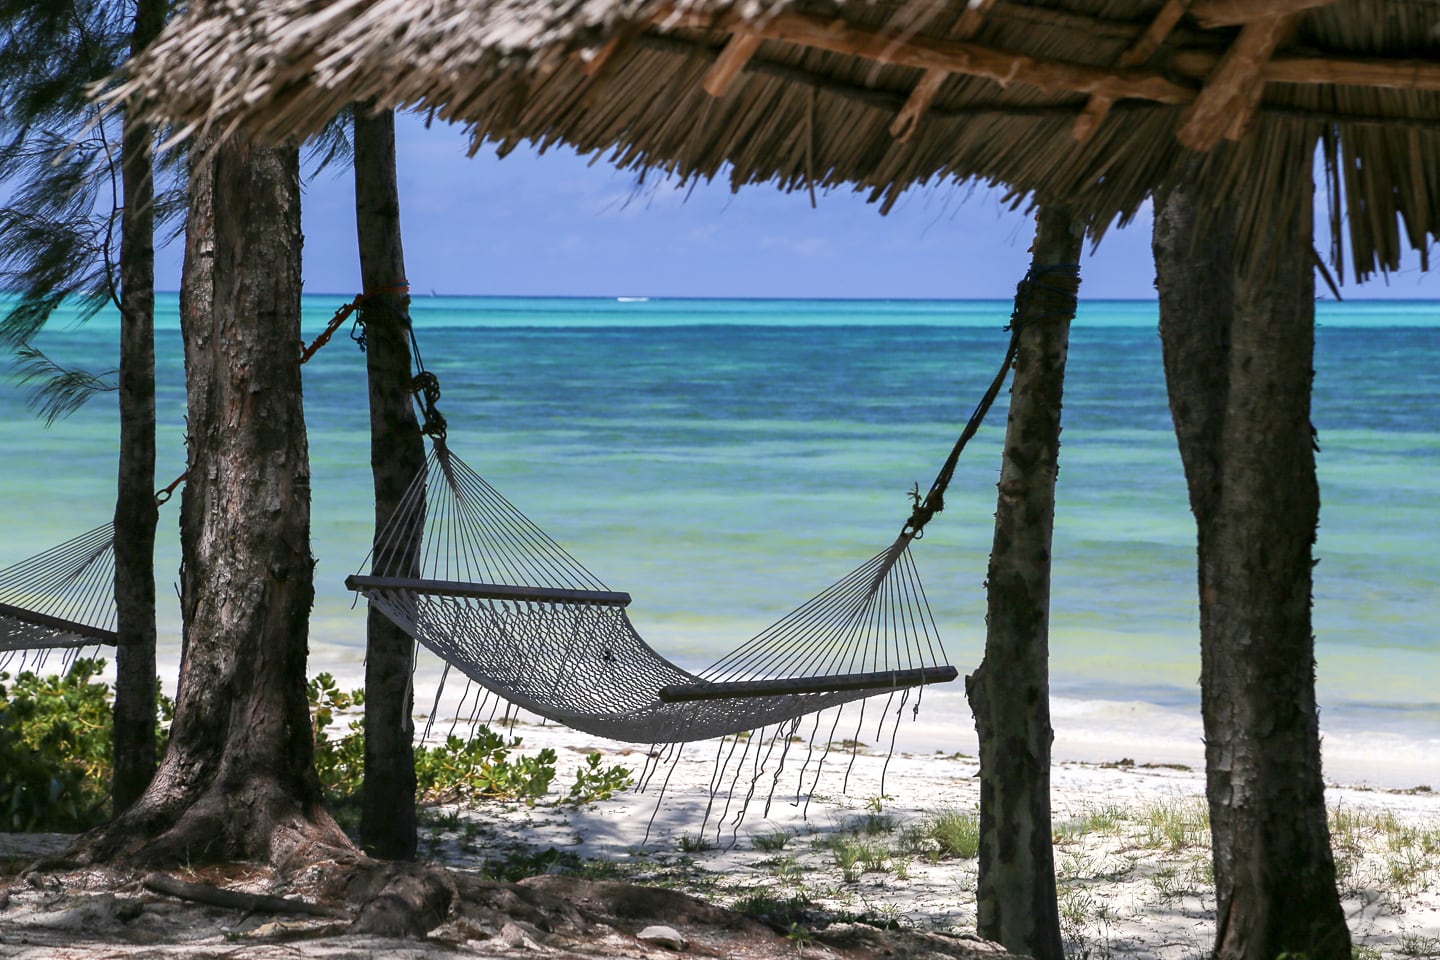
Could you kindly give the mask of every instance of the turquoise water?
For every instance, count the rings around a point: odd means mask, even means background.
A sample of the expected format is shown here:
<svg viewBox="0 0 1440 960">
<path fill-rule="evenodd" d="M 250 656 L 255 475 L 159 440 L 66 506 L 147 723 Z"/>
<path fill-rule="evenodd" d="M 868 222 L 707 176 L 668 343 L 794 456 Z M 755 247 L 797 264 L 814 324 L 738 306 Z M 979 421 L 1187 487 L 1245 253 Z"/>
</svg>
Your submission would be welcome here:
<svg viewBox="0 0 1440 960">
<path fill-rule="evenodd" d="M 414 310 L 424 359 L 441 380 L 453 448 L 606 582 L 634 594 L 633 616 L 653 645 L 687 665 L 702 667 L 888 543 L 908 514 L 908 489 L 927 486 L 1005 349 L 1006 303 L 419 298 Z M 1440 636 L 1440 549 L 1440 304 L 1421 302 L 1320 304 L 1315 408 L 1323 502 L 1315 605 L 1319 686 L 1327 737 L 1381 733 L 1421 744 L 1440 745 Z M 1154 302 L 1085 303 L 1073 332 L 1055 542 L 1052 681 L 1057 698 L 1141 704 L 1192 714 L 1199 698 L 1193 530 L 1164 394 Z M 363 619 L 340 584 L 367 553 L 370 507 L 363 356 L 341 335 L 305 368 L 315 492 L 314 529 L 319 594 L 311 638 L 317 663 L 356 663 L 363 647 Z M 117 418 L 109 396 L 47 430 L 28 413 L 13 380 L 0 391 L 0 500 L 6 517 L 0 564 L 8 564 L 110 518 Z M 965 673 L 978 662 L 983 644 L 984 580 L 1005 411 L 1002 402 L 959 466 L 946 507 L 916 551 L 951 661 Z M 184 403 L 173 297 L 162 300 L 160 347 L 161 482 L 183 471 Z M 114 364 L 115 318 L 104 314 L 86 327 L 53 326 L 42 342 L 59 360 L 100 369 Z M 162 513 L 161 585 L 175 579 L 177 509 Z M 307 297 L 306 328 L 317 331 L 343 298 Z M 173 648 L 177 615 L 168 605 L 161 617 Z"/>
</svg>

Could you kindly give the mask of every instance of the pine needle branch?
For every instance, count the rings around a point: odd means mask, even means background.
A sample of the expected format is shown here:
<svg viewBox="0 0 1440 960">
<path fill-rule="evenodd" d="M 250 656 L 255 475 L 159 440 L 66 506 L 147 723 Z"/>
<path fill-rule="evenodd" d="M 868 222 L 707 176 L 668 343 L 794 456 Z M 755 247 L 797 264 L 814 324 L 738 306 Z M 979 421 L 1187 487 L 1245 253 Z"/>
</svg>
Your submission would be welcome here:
<svg viewBox="0 0 1440 960">
<path fill-rule="evenodd" d="M 26 404 L 42 416 L 47 426 L 74 413 L 96 394 L 115 391 L 118 385 L 106 378 L 115 376 L 116 370 L 111 370 L 98 374 L 62 366 L 33 345 L 25 344 L 15 350 L 20 384 L 34 385 Z"/>
</svg>

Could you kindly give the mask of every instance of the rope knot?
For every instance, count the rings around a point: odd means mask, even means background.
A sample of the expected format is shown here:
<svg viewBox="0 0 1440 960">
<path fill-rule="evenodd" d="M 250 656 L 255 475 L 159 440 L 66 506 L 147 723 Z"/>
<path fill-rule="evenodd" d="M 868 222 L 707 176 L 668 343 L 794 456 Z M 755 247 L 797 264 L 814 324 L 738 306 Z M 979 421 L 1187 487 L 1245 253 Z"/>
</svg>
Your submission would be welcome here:
<svg viewBox="0 0 1440 960">
<path fill-rule="evenodd" d="M 424 421 L 421 432 L 435 440 L 442 440 L 446 437 L 447 421 L 436 405 L 442 394 L 437 376 L 427 370 L 423 370 L 412 379 L 412 391 L 419 401 L 424 415 Z"/>
<path fill-rule="evenodd" d="M 912 514 L 902 528 L 902 535 L 913 540 L 922 538 L 924 528 L 934 515 L 944 510 L 944 494 L 943 485 L 932 486 L 931 490 L 923 497 L 919 494 L 918 482 L 910 493 L 913 503 Z"/>
</svg>

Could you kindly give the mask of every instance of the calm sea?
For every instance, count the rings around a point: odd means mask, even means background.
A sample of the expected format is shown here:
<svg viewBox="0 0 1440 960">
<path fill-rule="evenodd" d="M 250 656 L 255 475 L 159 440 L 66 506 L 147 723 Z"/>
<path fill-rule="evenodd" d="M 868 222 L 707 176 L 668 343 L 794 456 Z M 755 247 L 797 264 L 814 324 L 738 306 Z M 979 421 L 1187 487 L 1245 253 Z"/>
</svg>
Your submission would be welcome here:
<svg viewBox="0 0 1440 960">
<path fill-rule="evenodd" d="M 908 513 L 908 490 L 928 485 L 1005 350 L 1007 303 L 419 298 L 413 308 L 424 362 L 440 377 L 453 448 L 612 587 L 633 593 L 632 615 L 651 644 L 688 667 L 708 664 L 890 542 Z M 1440 778 L 1440 548 L 1440 304 L 1428 302 L 1320 304 L 1315 408 L 1323 502 L 1315 601 L 1319 690 L 1328 751 L 1386 752 Z M 1197 743 L 1198 665 L 1193 527 L 1165 399 L 1154 302 L 1084 303 L 1071 347 L 1056 527 L 1052 643 L 1057 732 L 1132 725 L 1135 736 Z M 367 553 L 371 513 L 363 356 L 339 335 L 306 369 L 305 386 L 314 477 L 314 538 L 319 592 L 311 634 L 314 667 L 359 673 L 364 621 L 341 584 Z M 0 388 L 0 566 L 109 520 L 113 495 L 117 413 L 109 394 L 48 430 L 29 413 L 12 375 Z M 916 550 L 951 662 L 964 673 L 979 663 L 984 639 L 984 582 L 1005 412 L 1002 400 L 957 470 L 946 506 Z M 159 354 L 162 483 L 183 471 L 184 403 L 174 296 L 163 298 Z M 104 314 L 82 327 L 54 323 L 41 342 L 56 360 L 99 370 L 115 365 L 116 319 Z M 943 750 L 946 731 L 972 727 L 956 688 L 929 697 L 930 741 Z M 176 506 L 162 512 L 161 597 L 168 598 L 178 560 Z M 306 297 L 306 330 L 318 331 L 342 299 Z M 161 612 L 167 651 L 175 651 L 178 615 L 172 601 Z"/>
</svg>

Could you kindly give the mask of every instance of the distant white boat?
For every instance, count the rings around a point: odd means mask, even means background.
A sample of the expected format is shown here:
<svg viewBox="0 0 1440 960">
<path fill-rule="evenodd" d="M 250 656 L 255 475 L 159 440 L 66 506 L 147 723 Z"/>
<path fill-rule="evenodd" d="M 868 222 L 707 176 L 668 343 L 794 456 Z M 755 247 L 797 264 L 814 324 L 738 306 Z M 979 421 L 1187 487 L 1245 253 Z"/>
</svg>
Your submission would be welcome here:
<svg viewBox="0 0 1440 960">
<path fill-rule="evenodd" d="M 650 298 L 646 297 L 616 297 L 617 302 L 626 303 L 637 303 L 648 302 Z"/>
</svg>

